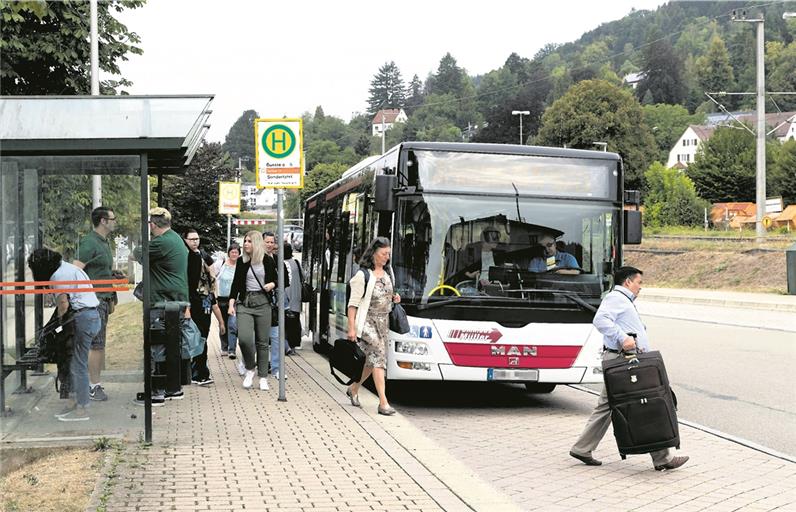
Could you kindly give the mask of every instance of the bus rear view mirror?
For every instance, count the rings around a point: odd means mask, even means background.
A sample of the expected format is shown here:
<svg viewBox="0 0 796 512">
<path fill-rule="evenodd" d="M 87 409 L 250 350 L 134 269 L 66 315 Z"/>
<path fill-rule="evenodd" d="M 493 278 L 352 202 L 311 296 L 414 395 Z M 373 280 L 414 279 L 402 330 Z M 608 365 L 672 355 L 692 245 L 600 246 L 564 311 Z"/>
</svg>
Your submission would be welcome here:
<svg viewBox="0 0 796 512">
<path fill-rule="evenodd" d="M 634 210 L 624 210 L 624 243 L 630 245 L 637 245 L 642 243 L 642 229 L 641 212 Z"/>
<path fill-rule="evenodd" d="M 393 175 L 386 175 L 382 174 L 375 177 L 374 198 L 374 208 L 376 211 L 387 212 L 391 212 L 395 211 L 395 196 L 394 191 L 397 186 L 397 176 Z"/>
</svg>

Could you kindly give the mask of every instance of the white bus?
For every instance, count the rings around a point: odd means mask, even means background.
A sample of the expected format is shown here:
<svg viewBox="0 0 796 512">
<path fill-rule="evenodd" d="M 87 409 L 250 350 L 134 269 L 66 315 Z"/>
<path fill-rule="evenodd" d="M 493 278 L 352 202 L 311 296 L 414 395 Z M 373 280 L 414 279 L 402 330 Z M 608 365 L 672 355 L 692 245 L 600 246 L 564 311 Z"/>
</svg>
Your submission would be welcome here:
<svg viewBox="0 0 796 512">
<path fill-rule="evenodd" d="M 350 168 L 340 179 L 306 200 L 303 264 L 306 276 L 315 291 L 308 318 L 316 351 L 327 351 L 336 339 L 346 337 L 347 284 L 365 247 L 376 236 L 387 236 L 392 242 L 392 270 L 412 329 L 406 335 L 390 334 L 387 375 L 390 380 L 512 381 L 525 384 L 531 392 L 551 392 L 557 384 L 601 382 L 601 337 L 591 325 L 595 310 L 612 285 L 612 273 L 622 264 L 622 243 L 641 243 L 640 212 L 623 210 L 624 197 L 637 198 L 637 193 L 624 193 L 622 160 L 615 153 L 527 146 L 488 144 L 406 142 Z"/>
</svg>

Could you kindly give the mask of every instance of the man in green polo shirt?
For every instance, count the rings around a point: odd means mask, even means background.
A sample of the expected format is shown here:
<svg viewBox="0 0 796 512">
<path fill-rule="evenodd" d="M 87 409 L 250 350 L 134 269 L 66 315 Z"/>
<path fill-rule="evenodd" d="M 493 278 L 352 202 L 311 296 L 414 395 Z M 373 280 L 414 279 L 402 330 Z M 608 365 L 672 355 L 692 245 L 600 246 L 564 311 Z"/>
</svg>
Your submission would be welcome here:
<svg viewBox="0 0 796 512">
<path fill-rule="evenodd" d="M 116 230 L 117 223 L 114 211 L 107 207 L 101 206 L 91 211 L 91 220 L 94 228 L 80 240 L 77 252 L 77 259 L 72 263 L 79 268 L 82 268 L 91 280 L 114 279 L 113 262 L 113 257 L 109 241 L 110 234 Z M 108 318 L 113 311 L 117 301 L 115 292 L 99 292 L 95 294 L 99 300 L 98 312 L 101 320 L 101 327 L 99 333 L 92 339 L 88 359 L 88 367 L 90 388 L 89 394 L 90 400 L 105 401 L 108 397 L 101 383 L 100 375 L 105 363 L 105 349 Z M 95 285 L 95 287 L 101 287 L 109 285 Z"/>
</svg>

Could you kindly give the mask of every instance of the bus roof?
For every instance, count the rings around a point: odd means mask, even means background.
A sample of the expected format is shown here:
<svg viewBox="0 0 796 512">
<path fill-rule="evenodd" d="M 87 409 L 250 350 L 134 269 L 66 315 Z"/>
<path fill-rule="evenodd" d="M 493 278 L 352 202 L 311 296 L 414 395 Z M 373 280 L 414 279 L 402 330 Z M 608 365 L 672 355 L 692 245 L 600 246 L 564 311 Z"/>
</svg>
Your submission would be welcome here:
<svg viewBox="0 0 796 512">
<path fill-rule="evenodd" d="M 415 141 L 407 141 L 392 147 L 383 154 L 370 156 L 364 159 L 345 171 L 339 179 L 307 198 L 307 202 L 311 201 L 333 189 L 339 186 L 342 181 L 355 175 L 385 155 L 401 149 L 428 151 L 457 152 L 539 156 L 548 157 L 593 159 L 615 161 L 619 162 L 621 158 L 617 153 L 602 151 L 538 146 L 488 143 L 427 142 Z"/>
<path fill-rule="evenodd" d="M 417 150 L 483 153 L 510 154 L 555 157 L 572 157 L 619 161 L 620 157 L 617 153 L 601 151 L 539 146 L 485 143 L 426 142 L 411 141 L 400 144 L 401 148 Z"/>
</svg>

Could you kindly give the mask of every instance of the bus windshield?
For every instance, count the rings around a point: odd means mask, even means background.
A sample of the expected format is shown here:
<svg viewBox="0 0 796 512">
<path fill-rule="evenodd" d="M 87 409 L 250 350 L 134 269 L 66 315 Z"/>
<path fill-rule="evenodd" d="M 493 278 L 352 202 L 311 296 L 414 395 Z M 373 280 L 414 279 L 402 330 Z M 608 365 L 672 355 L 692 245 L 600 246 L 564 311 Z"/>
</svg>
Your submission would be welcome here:
<svg viewBox="0 0 796 512">
<path fill-rule="evenodd" d="M 396 278 L 396 288 L 403 300 L 418 304 L 450 299 L 508 301 L 527 304 L 544 303 L 567 303 L 588 301 L 596 303 L 610 288 L 618 239 L 618 206 L 606 202 L 574 201 L 503 196 L 471 196 L 426 193 L 402 198 L 399 204 L 392 263 Z"/>
</svg>

